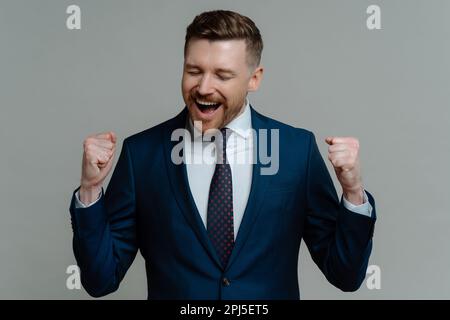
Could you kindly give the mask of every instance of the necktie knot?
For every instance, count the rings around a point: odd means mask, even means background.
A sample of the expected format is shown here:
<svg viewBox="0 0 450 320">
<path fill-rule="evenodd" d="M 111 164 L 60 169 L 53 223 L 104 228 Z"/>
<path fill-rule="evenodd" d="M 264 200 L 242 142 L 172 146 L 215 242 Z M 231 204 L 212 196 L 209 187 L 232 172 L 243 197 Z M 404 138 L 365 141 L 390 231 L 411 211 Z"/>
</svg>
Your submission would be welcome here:
<svg viewBox="0 0 450 320">
<path fill-rule="evenodd" d="M 227 159 L 226 152 L 227 141 L 230 135 L 230 131 L 229 128 L 223 127 L 225 128 L 220 129 L 221 135 L 222 133 L 221 146 L 218 146 L 220 151 L 221 156 L 222 157 L 218 159 L 218 163 L 224 164 L 222 163 L 227 163 Z"/>
</svg>

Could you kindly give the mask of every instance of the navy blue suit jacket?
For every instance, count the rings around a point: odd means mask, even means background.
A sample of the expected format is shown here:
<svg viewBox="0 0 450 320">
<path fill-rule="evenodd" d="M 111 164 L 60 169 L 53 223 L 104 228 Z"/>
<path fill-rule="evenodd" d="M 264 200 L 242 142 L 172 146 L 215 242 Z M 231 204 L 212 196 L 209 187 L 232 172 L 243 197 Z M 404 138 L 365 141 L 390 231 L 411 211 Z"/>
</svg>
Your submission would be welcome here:
<svg viewBox="0 0 450 320">
<path fill-rule="evenodd" d="M 95 204 L 87 208 L 75 208 L 73 196 L 70 208 L 72 221 L 74 254 L 81 271 L 82 284 L 89 294 L 98 297 L 116 291 L 139 250 L 145 259 L 149 299 L 299 299 L 298 274 L 298 258 L 300 243 L 303 238 L 314 261 L 331 284 L 345 291 L 355 291 L 364 279 L 372 244 L 372 238 L 375 220 L 375 205 L 373 197 L 367 192 L 373 209 L 371 218 L 347 210 L 339 199 L 325 164 L 320 154 L 313 134 L 307 130 L 295 128 L 261 115 L 251 108 L 252 125 L 254 129 L 279 129 L 279 172 L 274 175 L 260 175 L 261 162 L 254 164 L 250 195 L 228 265 L 223 267 L 210 241 L 189 189 L 185 164 L 176 165 L 171 160 L 172 147 L 178 142 L 171 141 L 171 133 L 177 128 L 184 128 L 188 113 L 186 108 L 174 118 L 125 139 L 120 156 L 104 196 Z"/>
</svg>

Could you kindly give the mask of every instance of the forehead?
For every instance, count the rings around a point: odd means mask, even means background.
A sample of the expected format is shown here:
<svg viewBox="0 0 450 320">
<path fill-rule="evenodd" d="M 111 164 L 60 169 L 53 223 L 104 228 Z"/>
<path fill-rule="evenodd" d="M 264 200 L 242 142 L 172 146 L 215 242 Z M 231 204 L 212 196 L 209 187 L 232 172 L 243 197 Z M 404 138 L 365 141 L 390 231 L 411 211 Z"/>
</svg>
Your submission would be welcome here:
<svg viewBox="0 0 450 320">
<path fill-rule="evenodd" d="M 218 67 L 231 68 L 246 67 L 246 45 L 245 40 L 215 40 L 213 41 L 205 39 L 190 39 L 186 52 L 185 60 L 185 64 L 193 65 L 205 68 L 212 67 L 216 68 Z"/>
</svg>

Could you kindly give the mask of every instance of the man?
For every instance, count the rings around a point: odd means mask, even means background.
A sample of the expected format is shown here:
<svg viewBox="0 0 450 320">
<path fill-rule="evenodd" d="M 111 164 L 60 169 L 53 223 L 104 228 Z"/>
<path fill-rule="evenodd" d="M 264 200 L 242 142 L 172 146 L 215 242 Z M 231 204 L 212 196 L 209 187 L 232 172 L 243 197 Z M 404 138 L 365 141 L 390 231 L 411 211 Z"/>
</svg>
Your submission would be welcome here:
<svg viewBox="0 0 450 320">
<path fill-rule="evenodd" d="M 148 299 L 299 299 L 297 271 L 299 246 L 303 237 L 315 262 L 329 281 L 343 291 L 353 291 L 359 288 L 364 278 L 371 250 L 375 215 L 374 198 L 362 188 L 357 139 L 349 137 L 327 137 L 329 156 L 343 190 L 343 197 L 339 200 L 312 133 L 306 130 L 294 128 L 259 114 L 248 104 L 247 93 L 258 89 L 264 72 L 260 62 L 263 45 L 259 30 L 249 18 L 231 11 L 212 11 L 201 14 L 187 27 L 182 92 L 186 107 L 175 118 L 125 139 L 119 159 L 105 194 L 102 188 L 103 181 L 111 169 L 116 146 L 116 135 L 111 132 L 91 136 L 85 139 L 80 189 L 74 192 L 70 209 L 74 234 L 73 245 L 75 256 L 80 267 L 83 286 L 89 294 L 96 297 L 105 295 L 116 290 L 139 249 L 146 262 Z M 181 145 L 183 159 L 196 154 L 196 147 L 215 146 L 215 153 L 201 152 L 203 161 L 177 161 L 177 143 L 174 139 L 174 131 L 188 129 Z M 275 171 L 264 175 L 262 159 L 253 151 L 267 145 L 280 164 Z M 270 141 L 258 139 L 260 132 L 275 132 Z M 220 130 L 215 141 L 204 139 L 211 130 Z M 229 161 L 240 153 L 252 162 Z M 258 134 L 248 134 L 252 130 Z"/>
</svg>

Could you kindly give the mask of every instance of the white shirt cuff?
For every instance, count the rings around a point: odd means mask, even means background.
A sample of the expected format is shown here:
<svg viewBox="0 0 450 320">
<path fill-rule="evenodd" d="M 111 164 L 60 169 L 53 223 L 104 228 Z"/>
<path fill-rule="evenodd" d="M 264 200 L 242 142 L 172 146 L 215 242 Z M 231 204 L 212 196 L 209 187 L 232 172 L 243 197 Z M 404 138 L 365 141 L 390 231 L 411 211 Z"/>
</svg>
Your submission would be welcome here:
<svg viewBox="0 0 450 320">
<path fill-rule="evenodd" d="M 343 204 L 346 209 L 355 213 L 370 217 L 372 216 L 372 211 L 373 209 L 371 205 L 368 200 L 368 197 L 364 189 L 364 203 L 360 205 L 355 205 L 350 202 L 343 197 Z"/>
<path fill-rule="evenodd" d="M 98 202 L 99 198 L 100 199 L 103 192 L 103 188 L 102 190 L 99 194 L 97 199 L 93 202 L 87 205 L 84 204 L 80 199 L 79 190 L 76 192 L 75 197 L 75 208 L 87 208 L 93 205 Z"/>
</svg>

